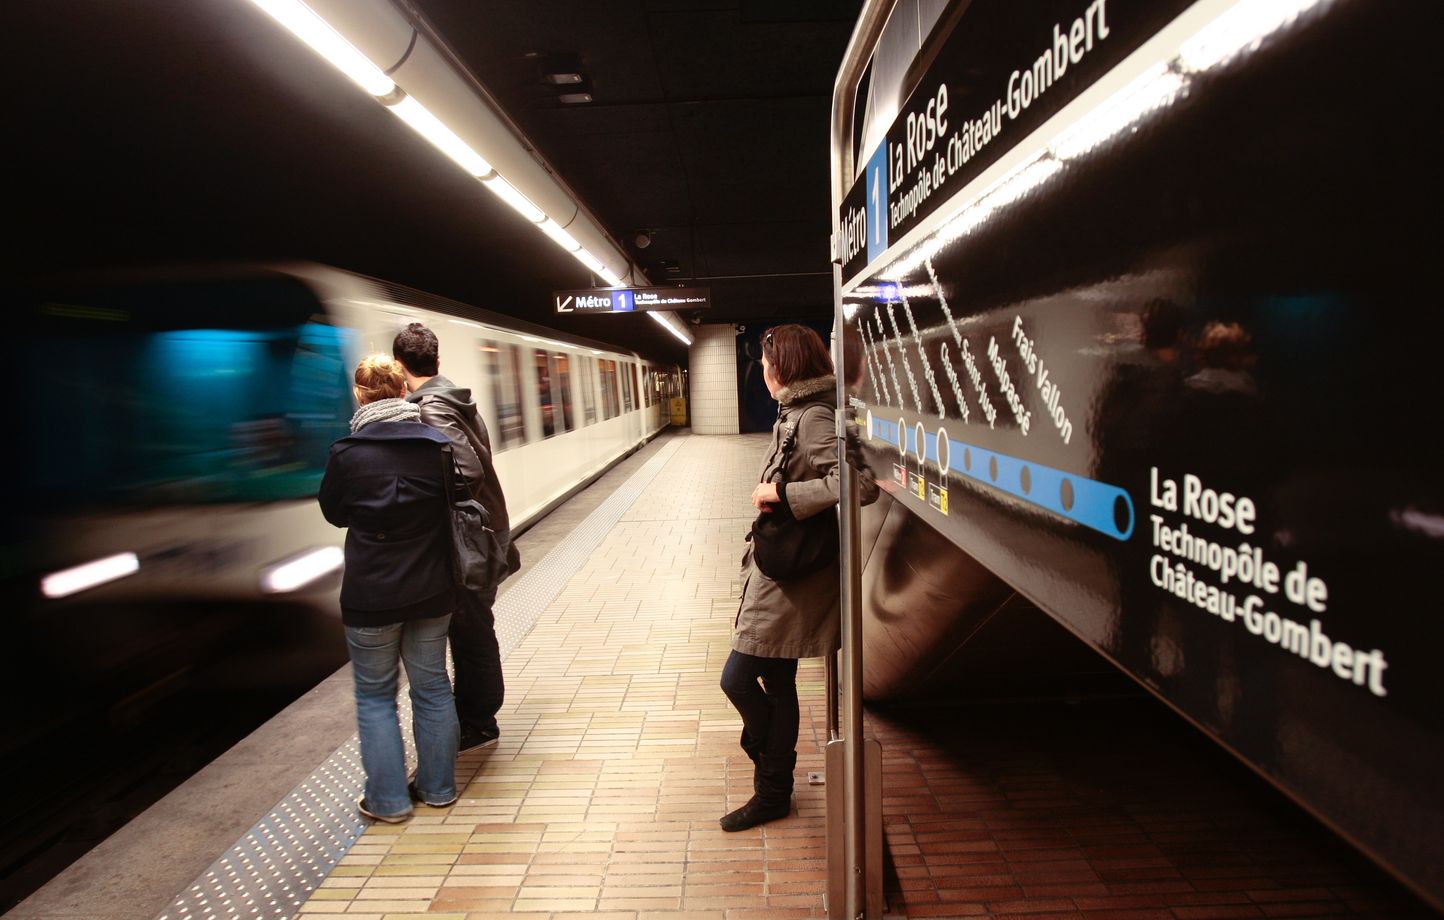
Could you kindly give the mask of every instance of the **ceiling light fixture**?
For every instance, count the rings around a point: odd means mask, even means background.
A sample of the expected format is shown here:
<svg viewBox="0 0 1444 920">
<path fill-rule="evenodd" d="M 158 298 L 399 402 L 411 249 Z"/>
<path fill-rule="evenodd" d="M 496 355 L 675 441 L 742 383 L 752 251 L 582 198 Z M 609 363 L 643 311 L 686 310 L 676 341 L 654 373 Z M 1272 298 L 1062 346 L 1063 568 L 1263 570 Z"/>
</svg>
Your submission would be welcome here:
<svg viewBox="0 0 1444 920">
<path fill-rule="evenodd" d="M 599 275 L 606 269 L 605 265 L 594 255 L 583 247 L 573 254 L 575 258 L 594 272 Z"/>
<path fill-rule="evenodd" d="M 380 69 L 311 9 L 299 0 L 252 0 L 252 2 L 370 94 L 377 97 L 385 96 L 395 90 L 395 83 Z"/>
<path fill-rule="evenodd" d="M 386 107 L 475 178 L 480 178 L 495 175 L 491 165 L 421 104 L 411 97 L 403 97 L 398 101 Z"/>
<path fill-rule="evenodd" d="M 690 346 L 694 341 L 693 337 L 684 330 L 679 329 L 670 322 L 667 314 L 660 312 L 648 312 L 648 315 L 674 336 L 686 344 Z"/>
<path fill-rule="evenodd" d="M 506 180 L 493 172 L 492 176 L 481 179 L 485 186 L 529 221 L 540 224 L 547 219 L 545 214 Z"/>
<path fill-rule="evenodd" d="M 386 73 L 368 56 L 302 0 L 250 0 L 254 4 L 378 100 L 414 130 L 613 288 L 626 285 L 626 280 L 586 246 L 602 246 L 634 276 L 636 271 L 619 245 L 534 156 L 523 139 L 495 128 L 494 121 L 505 114 L 487 110 L 488 100 L 474 98 L 458 107 L 458 96 L 447 96 L 447 87 L 459 85 L 457 75 L 425 65 L 435 57 L 408 53 Z M 361 45 L 384 59 L 386 42 L 428 42 L 427 37 L 395 9 L 325 0 L 323 7 L 344 18 Z M 486 138 L 492 155 L 486 158 L 396 81 L 427 97 L 450 116 L 467 119 L 464 133 L 473 139 Z M 563 202 L 581 216 L 569 218 L 568 227 L 575 226 L 582 239 L 550 217 L 545 208 L 560 208 Z M 543 78 L 554 85 L 574 85 L 586 82 L 583 73 L 556 71 Z M 566 104 L 585 104 L 594 100 L 589 92 L 562 93 L 557 99 Z M 651 314 L 680 337 L 676 315 L 668 312 Z M 512 179 L 508 180 L 493 163 L 501 162 Z M 647 243 L 637 242 L 640 249 L 650 242 L 650 231 L 642 231 Z M 468 110 L 467 105 L 481 104 L 482 110 Z"/>
<path fill-rule="evenodd" d="M 554 241 L 568 252 L 574 253 L 581 249 L 581 244 L 559 224 L 548 217 L 541 225 L 541 229 Z"/>
</svg>

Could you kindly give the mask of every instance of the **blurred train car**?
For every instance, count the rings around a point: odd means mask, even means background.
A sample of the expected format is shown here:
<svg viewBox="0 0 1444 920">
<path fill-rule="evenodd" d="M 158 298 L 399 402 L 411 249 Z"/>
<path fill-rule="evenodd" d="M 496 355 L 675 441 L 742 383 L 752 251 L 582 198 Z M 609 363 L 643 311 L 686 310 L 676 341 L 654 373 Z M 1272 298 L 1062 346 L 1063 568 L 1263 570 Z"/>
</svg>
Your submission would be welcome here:
<svg viewBox="0 0 1444 920">
<path fill-rule="evenodd" d="M 872 701 L 1076 689 L 1106 660 L 1434 903 L 1444 907 L 1444 731 L 1436 653 L 1444 640 L 1433 577 L 1444 565 L 1444 496 L 1437 465 L 1438 263 L 1440 35 L 1444 6 L 1395 0 L 872 0 L 834 100 L 833 171 L 842 330 L 851 378 L 850 413 L 864 431 L 868 460 L 890 497 L 863 511 L 865 692 Z"/>
<path fill-rule="evenodd" d="M 11 595 L 53 605 L 69 600 L 263 599 L 326 591 L 340 567 L 342 533 L 322 520 L 314 500 L 331 441 L 347 433 L 352 411 L 351 372 L 362 353 L 389 352 L 393 335 L 409 322 L 425 322 L 439 337 L 443 373 L 472 391 L 488 430 L 516 532 L 669 424 L 665 400 L 677 389 L 680 372 L 606 346 L 376 280 L 313 264 L 207 271 L 178 277 L 63 286 L 41 292 L 9 314 L 20 332 L 8 342 L 9 365 L 40 407 L 45 437 L 32 438 L 9 458 L 18 494 L 5 552 Z"/>
</svg>

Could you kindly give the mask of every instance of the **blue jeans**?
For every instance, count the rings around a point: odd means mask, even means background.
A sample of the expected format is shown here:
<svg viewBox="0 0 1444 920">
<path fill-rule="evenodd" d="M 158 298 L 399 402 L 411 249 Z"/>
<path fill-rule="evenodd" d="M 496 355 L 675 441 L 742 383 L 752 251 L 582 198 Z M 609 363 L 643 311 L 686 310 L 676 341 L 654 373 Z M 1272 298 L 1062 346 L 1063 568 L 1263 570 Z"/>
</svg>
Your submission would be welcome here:
<svg viewBox="0 0 1444 920">
<path fill-rule="evenodd" d="M 450 633 L 452 656 L 455 675 L 455 706 L 463 729 L 475 733 L 497 734 L 498 730 L 496 715 L 504 702 L 504 682 L 493 612 L 497 588 L 493 586 L 480 594 L 463 594 L 451 622 Z M 510 544 L 509 530 L 497 531 L 498 541 L 504 552 Z"/>
<path fill-rule="evenodd" d="M 387 817 L 411 812 L 404 748 L 397 712 L 398 662 L 404 662 L 409 682 L 413 713 L 413 729 L 418 758 L 417 789 L 425 802 L 447 803 L 456 797 L 454 771 L 458 745 L 458 721 L 445 666 L 445 653 L 450 615 L 374 627 L 345 627 L 347 642 L 353 666 L 359 738 L 363 766 L 366 774 L 365 797 L 369 811 Z"/>
</svg>

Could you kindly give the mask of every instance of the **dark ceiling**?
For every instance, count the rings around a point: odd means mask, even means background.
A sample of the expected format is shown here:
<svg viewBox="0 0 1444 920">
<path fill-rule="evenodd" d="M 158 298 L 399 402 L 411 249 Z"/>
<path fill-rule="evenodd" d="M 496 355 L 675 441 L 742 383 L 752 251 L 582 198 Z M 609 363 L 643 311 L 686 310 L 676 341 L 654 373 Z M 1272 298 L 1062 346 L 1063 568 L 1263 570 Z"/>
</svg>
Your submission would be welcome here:
<svg viewBox="0 0 1444 920">
<path fill-rule="evenodd" d="M 304 259 L 330 264 L 642 351 L 656 358 L 685 360 L 681 343 L 641 316 L 558 317 L 550 312 L 550 290 L 590 285 L 589 273 L 245 0 L 6 0 L 0 8 L 10 100 L 6 209 L 13 242 L 3 248 L 6 278 L 83 267 L 243 259 Z M 861 4 L 856 0 L 411 0 L 653 281 L 710 284 L 714 302 L 706 321 L 769 322 L 830 314 L 828 123 L 832 80 Z M 582 86 L 551 87 L 542 76 L 559 68 L 585 74 Z M 557 95 L 582 90 L 593 102 L 569 107 Z M 636 247 L 638 232 L 648 231 L 652 245 Z"/>
</svg>

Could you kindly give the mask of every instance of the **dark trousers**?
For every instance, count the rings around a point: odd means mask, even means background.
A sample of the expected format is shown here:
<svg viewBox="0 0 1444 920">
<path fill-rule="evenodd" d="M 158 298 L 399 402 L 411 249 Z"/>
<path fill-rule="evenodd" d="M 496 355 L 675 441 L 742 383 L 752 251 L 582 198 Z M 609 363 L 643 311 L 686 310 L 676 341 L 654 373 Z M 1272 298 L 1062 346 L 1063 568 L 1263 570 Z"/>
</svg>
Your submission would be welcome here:
<svg viewBox="0 0 1444 920">
<path fill-rule="evenodd" d="M 743 727 L 741 746 L 755 765 L 754 790 L 758 797 L 770 803 L 787 802 L 792 792 L 800 716 L 796 685 L 798 659 L 757 657 L 733 650 L 724 666 L 720 683 L 722 689 L 742 717 Z"/>
<path fill-rule="evenodd" d="M 498 731 L 496 715 L 504 700 L 504 682 L 493 612 L 496 590 L 494 585 L 489 591 L 477 594 L 464 593 L 452 617 L 449 632 L 454 669 L 456 708 L 462 732 L 494 733 Z"/>
</svg>

